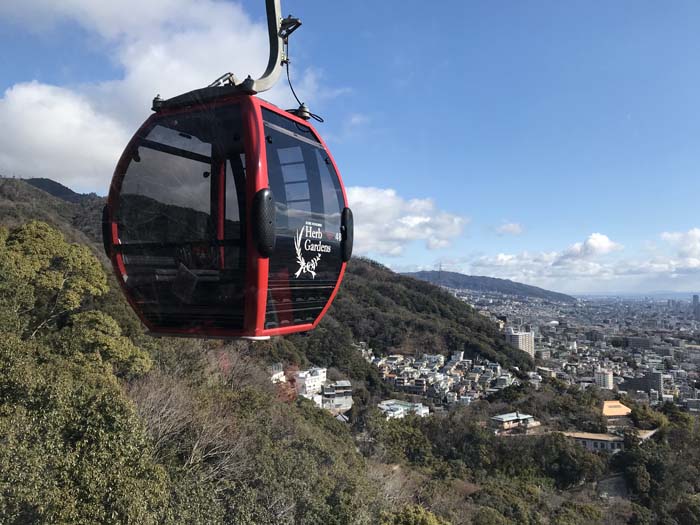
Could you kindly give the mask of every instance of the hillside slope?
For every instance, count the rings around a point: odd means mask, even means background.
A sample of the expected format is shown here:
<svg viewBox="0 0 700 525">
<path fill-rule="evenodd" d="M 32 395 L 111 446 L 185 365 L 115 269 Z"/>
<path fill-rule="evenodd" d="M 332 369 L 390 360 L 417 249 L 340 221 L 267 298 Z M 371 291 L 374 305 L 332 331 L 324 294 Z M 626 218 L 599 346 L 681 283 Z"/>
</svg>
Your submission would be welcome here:
<svg viewBox="0 0 700 525">
<path fill-rule="evenodd" d="M 88 195 L 75 192 L 69 188 L 57 182 L 47 178 L 30 178 L 28 179 L 24 179 L 27 183 L 52 195 L 63 200 L 74 203 L 79 203 L 86 199 L 97 196 L 94 194 Z"/>
<path fill-rule="evenodd" d="M 43 184 L 43 188 L 39 188 L 25 180 L 0 177 L 0 223 L 8 227 L 18 226 L 31 220 L 41 220 L 61 230 L 70 241 L 94 245 L 101 253 L 101 215 L 105 200 L 95 195 L 82 195 L 78 202 L 61 198 L 67 193 L 60 188 L 71 191 L 61 185 Z M 50 179 L 31 179 L 45 181 Z M 48 189 L 58 195 L 47 192 Z"/>
<path fill-rule="evenodd" d="M 455 272 L 441 271 L 420 271 L 403 274 L 421 280 L 455 289 L 465 289 L 486 292 L 495 292 L 523 297 L 537 298 L 553 302 L 574 303 L 576 299 L 568 295 L 505 279 L 482 276 L 472 276 Z"/>
<path fill-rule="evenodd" d="M 630 523 L 633 509 L 616 500 L 613 508 L 585 493 L 584 482 L 597 480 L 605 470 L 605 460 L 554 433 L 503 439 L 488 430 L 489 416 L 513 410 L 526 410 L 542 421 L 596 421 L 600 399 L 595 389 L 581 390 L 548 380 L 536 391 L 525 384 L 469 406 L 457 406 L 428 418 L 383 419 L 375 407 L 378 395 L 391 394 L 374 367 L 362 359 L 352 342 L 365 339 L 378 351 L 411 353 L 462 351 L 526 368 L 530 365 L 525 354 L 504 345 L 494 325 L 458 299 L 434 285 L 396 274 L 370 259 L 354 258 L 335 304 L 314 332 L 255 343 L 148 337 L 130 312 L 113 278 L 110 292 L 99 264 L 82 246 L 65 243 L 60 233 L 36 221 L 0 235 L 0 432 L 0 485 L 0 523 L 59 523 L 114 522 L 176 524 L 326 523 L 340 525 L 423 523 L 466 525 L 474 523 L 599 523 L 602 516 L 612 516 L 606 523 Z M 90 207 L 60 200 L 21 181 L 0 180 L 0 225 L 39 218 L 58 226 L 68 237 L 101 252 L 98 235 L 102 198 L 89 198 Z M 329 366 L 329 377 L 352 377 L 354 401 L 347 426 L 302 398 L 297 399 L 272 385 L 265 364 L 278 361 L 305 366 L 310 363 Z M 638 448 L 619 454 L 632 473 L 668 463 L 668 472 L 685 472 L 670 455 L 697 463 L 691 424 L 669 431 L 688 447 L 650 455 Z M 54 315 L 62 284 L 84 292 Z M 685 517 L 688 499 L 676 498 L 668 507 L 675 517 Z M 680 480 L 692 492 L 692 471 Z"/>
<path fill-rule="evenodd" d="M 463 350 L 467 356 L 481 356 L 507 364 L 528 368 L 529 360 L 525 354 L 504 344 L 495 324 L 482 316 L 462 301 L 434 285 L 395 273 L 378 263 L 365 258 L 355 258 L 350 262 L 347 275 L 340 292 L 329 313 L 349 328 L 357 340 L 368 341 L 375 349 L 404 353 L 444 353 Z"/>
<path fill-rule="evenodd" d="M 375 387 L 378 379 L 373 368 L 363 361 L 351 344 L 355 341 L 366 341 L 377 350 L 385 352 L 420 353 L 464 351 L 467 356 L 483 356 L 507 365 L 529 368 L 529 361 L 525 355 L 503 343 L 495 325 L 478 314 L 466 304 L 433 285 L 397 274 L 374 261 L 356 257 L 349 263 L 346 277 L 336 300 L 318 329 L 308 334 L 278 339 L 266 346 L 267 359 L 336 367 L 354 379 L 366 381 Z M 88 244 L 101 256 L 100 220 L 104 199 L 94 196 L 85 196 L 77 202 L 63 200 L 18 179 L 0 179 L 0 224 L 14 226 L 34 219 L 44 221 L 60 229 L 72 241 Z M 45 189 L 64 195 L 68 189 L 60 185 L 42 184 Z M 133 325 L 133 316 L 118 316 L 123 324 Z M 122 304 L 111 304 L 110 309 L 126 307 Z"/>
</svg>

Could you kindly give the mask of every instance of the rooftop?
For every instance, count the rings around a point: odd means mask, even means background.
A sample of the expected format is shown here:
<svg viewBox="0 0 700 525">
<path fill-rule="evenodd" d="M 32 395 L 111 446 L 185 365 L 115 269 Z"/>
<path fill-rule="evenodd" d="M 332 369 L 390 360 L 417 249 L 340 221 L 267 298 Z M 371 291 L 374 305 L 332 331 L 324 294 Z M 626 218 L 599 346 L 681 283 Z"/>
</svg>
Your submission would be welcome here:
<svg viewBox="0 0 700 525">
<path fill-rule="evenodd" d="M 391 407 L 395 407 L 402 408 L 408 410 L 412 410 L 423 406 L 422 403 L 412 403 L 404 401 L 394 399 L 384 400 L 377 405 L 386 409 L 394 409 Z"/>
<path fill-rule="evenodd" d="M 603 416 L 610 417 L 617 417 L 626 416 L 631 413 L 631 409 L 624 405 L 620 402 L 615 400 L 611 400 L 607 401 L 604 401 L 602 410 Z"/>
<path fill-rule="evenodd" d="M 503 422 L 520 421 L 533 418 L 533 416 L 527 414 L 516 412 L 511 412 L 513 413 L 508 413 L 495 416 L 494 415 L 491 419 L 499 422 Z"/>
<path fill-rule="evenodd" d="M 624 438 L 620 436 L 612 434 L 604 433 L 575 432 L 562 432 L 565 436 L 577 439 L 582 439 L 602 441 L 613 442 L 623 442 Z"/>
</svg>

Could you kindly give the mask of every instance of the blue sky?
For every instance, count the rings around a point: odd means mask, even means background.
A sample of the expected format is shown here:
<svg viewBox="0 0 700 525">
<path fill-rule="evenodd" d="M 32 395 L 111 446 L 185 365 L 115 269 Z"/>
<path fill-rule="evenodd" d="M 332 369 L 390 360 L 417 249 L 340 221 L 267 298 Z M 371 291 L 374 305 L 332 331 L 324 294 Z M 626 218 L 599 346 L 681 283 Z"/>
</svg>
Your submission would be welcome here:
<svg viewBox="0 0 700 525">
<path fill-rule="evenodd" d="M 700 290 L 700 219 L 698 215 L 700 152 L 700 5 L 696 2 L 439 2 L 332 2 L 317 0 L 283 0 L 283 11 L 301 17 L 305 25 L 291 38 L 292 73 L 302 99 L 327 120 L 318 129 L 326 136 L 349 188 L 357 218 L 358 250 L 398 269 L 432 268 L 437 265 L 463 272 L 509 278 L 568 292 Z M 0 173 L 21 176 L 50 176 L 80 191 L 105 192 L 115 159 L 135 128 L 146 116 L 155 92 L 168 96 L 203 85 L 228 69 L 240 76 L 263 69 L 267 54 L 262 1 L 226 2 L 182 0 L 102 2 L 71 0 L 52 7 L 38 0 L 0 6 L 0 46 L 13 51 L 0 57 L 0 117 L 7 125 L 0 143 Z M 264 97 L 284 106 L 292 101 L 282 82 Z"/>
</svg>

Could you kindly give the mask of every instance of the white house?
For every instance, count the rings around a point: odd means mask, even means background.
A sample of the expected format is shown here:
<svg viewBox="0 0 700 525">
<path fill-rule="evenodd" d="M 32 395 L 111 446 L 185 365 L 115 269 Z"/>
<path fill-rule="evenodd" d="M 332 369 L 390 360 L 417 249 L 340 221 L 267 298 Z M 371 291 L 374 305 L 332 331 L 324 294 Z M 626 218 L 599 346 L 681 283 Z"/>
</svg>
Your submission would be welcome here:
<svg viewBox="0 0 700 525">
<path fill-rule="evenodd" d="M 381 410 L 387 419 L 400 419 L 411 413 L 421 417 L 429 416 L 429 408 L 421 403 L 412 403 L 393 399 L 381 401 L 378 405 L 379 410 Z"/>
<path fill-rule="evenodd" d="M 323 368 L 312 368 L 308 370 L 295 372 L 295 387 L 298 393 L 305 397 L 320 393 L 323 385 L 326 381 L 327 369 Z"/>
<path fill-rule="evenodd" d="M 275 363 L 270 367 L 271 381 L 273 384 L 286 382 L 286 378 L 284 372 L 282 363 Z"/>
<path fill-rule="evenodd" d="M 353 404 L 352 393 L 352 387 L 350 381 L 346 380 L 342 380 L 322 386 L 322 408 L 330 411 L 335 414 L 344 413 L 351 409 Z"/>
<path fill-rule="evenodd" d="M 491 418 L 491 425 L 498 431 L 505 431 L 517 428 L 521 428 L 526 431 L 535 427 L 540 426 L 540 422 L 534 419 L 532 415 L 516 412 L 512 412 L 495 416 Z"/>
</svg>

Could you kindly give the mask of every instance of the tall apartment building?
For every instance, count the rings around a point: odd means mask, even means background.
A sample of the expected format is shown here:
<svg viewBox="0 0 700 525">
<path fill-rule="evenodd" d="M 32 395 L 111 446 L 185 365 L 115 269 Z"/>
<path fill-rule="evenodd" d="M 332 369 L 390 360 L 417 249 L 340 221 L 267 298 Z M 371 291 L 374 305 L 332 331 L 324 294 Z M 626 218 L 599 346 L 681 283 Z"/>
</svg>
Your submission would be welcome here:
<svg viewBox="0 0 700 525">
<path fill-rule="evenodd" d="M 655 370 L 646 373 L 643 377 L 631 378 L 626 378 L 621 388 L 627 391 L 634 391 L 641 390 L 649 393 L 653 390 L 662 396 L 664 392 L 663 385 L 663 373 Z"/>
<path fill-rule="evenodd" d="M 595 383 L 599 388 L 604 389 L 612 390 L 614 386 L 613 379 L 613 374 L 611 370 L 599 368 L 599 369 L 595 371 L 594 377 L 595 379 Z"/>
<path fill-rule="evenodd" d="M 532 358 L 534 358 L 535 351 L 534 344 L 534 333 L 532 332 L 519 331 L 510 327 L 506 329 L 505 336 L 506 342 L 519 349 L 527 353 Z"/>
<path fill-rule="evenodd" d="M 653 389 L 657 391 L 660 396 L 664 394 L 663 377 L 663 372 L 655 370 L 646 375 L 647 376 L 650 390 Z"/>
</svg>

